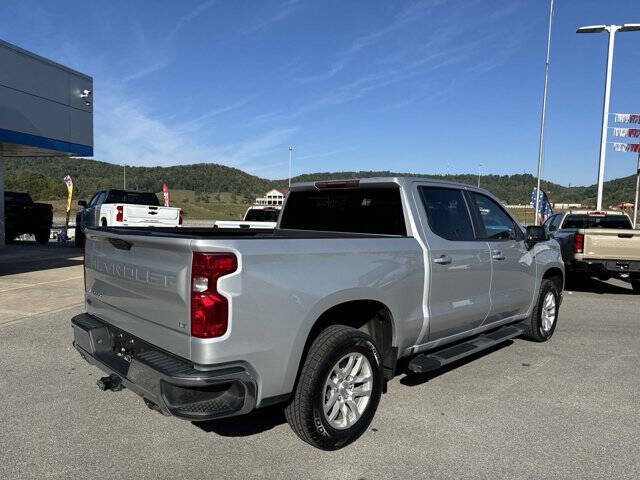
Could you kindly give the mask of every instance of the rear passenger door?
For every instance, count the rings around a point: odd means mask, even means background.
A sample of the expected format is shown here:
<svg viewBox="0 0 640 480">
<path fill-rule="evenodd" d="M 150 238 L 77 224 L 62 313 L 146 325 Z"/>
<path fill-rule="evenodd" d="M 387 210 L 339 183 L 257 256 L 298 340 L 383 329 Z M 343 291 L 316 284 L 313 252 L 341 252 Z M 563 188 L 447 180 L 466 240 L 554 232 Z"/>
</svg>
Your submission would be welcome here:
<svg viewBox="0 0 640 480">
<path fill-rule="evenodd" d="M 524 240 L 524 234 L 520 226 L 506 211 L 501 205 L 487 196 L 476 192 L 468 192 L 478 228 L 479 235 L 485 238 L 491 251 L 492 274 L 491 289 L 491 309 L 486 324 L 526 312 L 532 301 L 536 275 L 536 266 L 533 251 L 528 249 Z"/>
<path fill-rule="evenodd" d="M 488 315 L 490 307 L 491 263 L 489 249 L 486 241 L 477 239 L 472 222 L 468 203 L 462 191 L 456 188 L 426 186 L 417 186 L 423 209 L 421 218 L 425 239 L 428 245 L 429 263 L 429 291 L 426 297 L 428 304 L 428 340 L 431 341 L 457 334 L 481 325 Z"/>
</svg>

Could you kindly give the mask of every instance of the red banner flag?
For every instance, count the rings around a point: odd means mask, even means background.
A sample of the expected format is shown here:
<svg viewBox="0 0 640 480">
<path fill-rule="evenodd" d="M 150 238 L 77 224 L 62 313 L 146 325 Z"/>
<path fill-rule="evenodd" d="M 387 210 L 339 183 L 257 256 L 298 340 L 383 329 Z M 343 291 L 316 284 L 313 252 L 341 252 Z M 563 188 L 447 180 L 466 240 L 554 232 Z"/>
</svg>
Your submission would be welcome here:
<svg viewBox="0 0 640 480">
<path fill-rule="evenodd" d="M 163 195 L 164 199 L 164 206 L 167 207 L 169 206 L 169 191 L 167 186 L 166 183 L 163 183 L 162 186 Z"/>
</svg>

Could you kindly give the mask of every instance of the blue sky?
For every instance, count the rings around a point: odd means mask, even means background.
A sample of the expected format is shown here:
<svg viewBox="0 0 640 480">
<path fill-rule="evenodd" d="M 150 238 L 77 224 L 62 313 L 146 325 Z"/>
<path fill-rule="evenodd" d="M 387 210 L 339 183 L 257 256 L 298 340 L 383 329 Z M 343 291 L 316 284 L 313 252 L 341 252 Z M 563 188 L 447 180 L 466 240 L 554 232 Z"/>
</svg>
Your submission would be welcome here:
<svg viewBox="0 0 640 480">
<path fill-rule="evenodd" d="M 0 38 L 94 76 L 95 101 L 95 159 L 145 166 L 216 161 L 263 177 L 284 178 L 287 174 L 288 145 L 294 145 L 294 174 L 319 171 L 384 169 L 428 173 L 476 172 L 481 162 L 485 173 L 506 174 L 536 171 L 548 7 L 547 0 L 313 1 L 309 0 L 239 1 L 112 1 L 108 2 L 3 0 L 0 6 Z M 593 184 L 596 178 L 607 34 L 576 35 L 577 25 L 640 22 L 640 3 L 636 0 L 557 0 L 553 30 L 545 153 L 544 177 L 563 184 Z M 640 31 L 616 36 L 611 112 L 640 112 Z M 635 156 L 608 150 L 606 178 L 629 175 L 635 172 Z"/>
</svg>

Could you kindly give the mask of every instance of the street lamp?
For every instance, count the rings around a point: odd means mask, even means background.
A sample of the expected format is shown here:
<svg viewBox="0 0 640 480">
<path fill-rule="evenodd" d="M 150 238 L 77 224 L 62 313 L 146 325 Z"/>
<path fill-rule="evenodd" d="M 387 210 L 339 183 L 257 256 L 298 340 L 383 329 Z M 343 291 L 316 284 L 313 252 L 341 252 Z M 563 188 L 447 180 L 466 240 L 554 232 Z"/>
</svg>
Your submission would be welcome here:
<svg viewBox="0 0 640 480">
<path fill-rule="evenodd" d="M 598 173 L 597 202 L 596 210 L 602 210 L 603 187 L 605 164 L 605 158 L 607 135 L 610 95 L 611 79 L 615 34 L 617 32 L 635 31 L 640 30 L 640 24 L 624 24 L 622 25 L 597 25 L 585 26 L 578 28 L 576 33 L 599 33 L 604 31 L 608 32 L 609 36 L 605 82 L 605 86 L 603 106 L 603 112 Z"/>
<path fill-rule="evenodd" d="M 478 165 L 478 178 L 477 187 L 480 188 L 480 181 L 481 173 L 481 169 L 483 165 L 481 163 L 479 164 Z"/>
<path fill-rule="evenodd" d="M 289 146 L 289 181 L 288 183 L 290 189 L 291 185 L 292 167 L 292 152 L 294 149 L 294 147 L 293 146 Z"/>
</svg>

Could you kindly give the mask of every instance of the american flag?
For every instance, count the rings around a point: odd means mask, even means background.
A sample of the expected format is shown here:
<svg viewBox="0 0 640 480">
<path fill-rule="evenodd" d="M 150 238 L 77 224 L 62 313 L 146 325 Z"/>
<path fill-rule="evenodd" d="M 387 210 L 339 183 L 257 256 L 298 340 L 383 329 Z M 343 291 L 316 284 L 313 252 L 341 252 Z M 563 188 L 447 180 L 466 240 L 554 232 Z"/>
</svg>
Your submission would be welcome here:
<svg viewBox="0 0 640 480">
<path fill-rule="evenodd" d="M 536 199 L 536 193 L 538 192 L 539 202 L 538 210 L 537 214 L 538 218 L 538 223 L 541 224 L 548 218 L 553 214 L 552 208 L 550 203 L 546 194 L 543 190 L 537 191 L 537 187 L 534 187 L 531 193 L 531 204 L 535 209 Z"/>
</svg>

